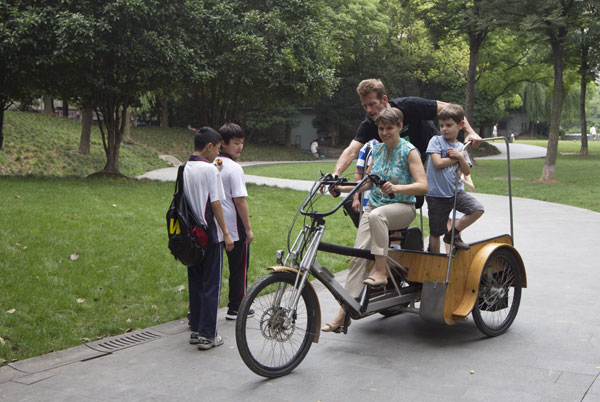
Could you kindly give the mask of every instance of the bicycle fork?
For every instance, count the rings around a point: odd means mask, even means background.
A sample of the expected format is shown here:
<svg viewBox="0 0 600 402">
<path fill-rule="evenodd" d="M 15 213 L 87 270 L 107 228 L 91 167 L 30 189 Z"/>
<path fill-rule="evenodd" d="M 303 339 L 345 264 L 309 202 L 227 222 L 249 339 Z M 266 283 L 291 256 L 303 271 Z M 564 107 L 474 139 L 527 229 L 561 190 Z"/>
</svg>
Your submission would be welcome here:
<svg viewBox="0 0 600 402">
<path fill-rule="evenodd" d="M 317 228 L 311 239 L 307 231 L 315 230 L 307 226 L 299 235 L 294 245 L 293 253 L 295 254 L 300 248 L 301 244 L 296 248 L 299 243 L 303 243 L 308 238 L 310 238 L 310 242 L 306 252 L 299 265 L 298 271 L 292 292 L 291 303 L 287 308 L 288 313 L 283 324 L 285 329 L 289 327 L 294 316 L 295 318 L 298 303 L 307 280 L 310 273 L 310 267 L 315 263 L 317 249 L 323 235 L 325 227 L 321 225 L 317 227 Z M 280 297 L 284 294 L 281 292 L 279 297 L 278 304 L 280 301 Z M 298 242 L 299 238 L 303 241 Z"/>
</svg>

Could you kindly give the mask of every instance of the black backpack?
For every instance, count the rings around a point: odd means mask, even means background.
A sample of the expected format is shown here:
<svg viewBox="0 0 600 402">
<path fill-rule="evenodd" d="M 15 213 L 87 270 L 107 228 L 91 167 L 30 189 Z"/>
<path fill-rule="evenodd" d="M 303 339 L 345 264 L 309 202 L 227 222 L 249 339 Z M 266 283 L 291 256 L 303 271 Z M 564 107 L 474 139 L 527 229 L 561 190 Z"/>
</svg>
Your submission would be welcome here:
<svg viewBox="0 0 600 402">
<path fill-rule="evenodd" d="M 168 235 L 168 246 L 175 259 L 187 266 L 198 264 L 203 260 L 207 252 L 209 244 L 208 231 L 206 226 L 198 221 L 189 207 L 183 189 L 183 171 L 185 167 L 185 163 L 179 166 L 173 199 L 166 215 L 166 219 Z"/>
</svg>

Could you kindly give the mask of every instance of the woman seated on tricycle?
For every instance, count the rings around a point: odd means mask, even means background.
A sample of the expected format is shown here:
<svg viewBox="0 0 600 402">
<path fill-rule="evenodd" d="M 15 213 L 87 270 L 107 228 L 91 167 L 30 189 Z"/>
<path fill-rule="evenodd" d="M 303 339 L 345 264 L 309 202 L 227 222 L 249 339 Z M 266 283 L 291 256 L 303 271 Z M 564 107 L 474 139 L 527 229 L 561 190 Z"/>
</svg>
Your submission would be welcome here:
<svg viewBox="0 0 600 402">
<path fill-rule="evenodd" d="M 385 268 L 389 244 L 389 231 L 405 228 L 413 221 L 416 215 L 415 203 L 417 195 L 424 195 L 428 189 L 427 179 L 419 152 L 412 144 L 399 137 L 403 124 L 403 112 L 395 108 L 388 108 L 383 110 L 375 120 L 382 143 L 376 145 L 372 150 L 373 162 L 371 173 L 382 179 L 379 186 L 372 189 L 368 203 L 361 217 L 355 241 L 354 248 L 369 249 L 375 258 L 375 270 L 367 277 L 368 260 L 356 257 L 352 258 L 345 286 L 346 290 L 355 298 L 359 295 L 364 285 L 379 286 L 387 284 L 387 273 Z M 345 311 L 341 308 L 336 317 L 321 329 L 325 332 L 337 331 L 344 323 Z M 335 188 L 342 192 L 349 192 L 354 187 L 341 185 Z M 367 191 L 374 183 L 369 181 L 358 191 Z"/>
</svg>

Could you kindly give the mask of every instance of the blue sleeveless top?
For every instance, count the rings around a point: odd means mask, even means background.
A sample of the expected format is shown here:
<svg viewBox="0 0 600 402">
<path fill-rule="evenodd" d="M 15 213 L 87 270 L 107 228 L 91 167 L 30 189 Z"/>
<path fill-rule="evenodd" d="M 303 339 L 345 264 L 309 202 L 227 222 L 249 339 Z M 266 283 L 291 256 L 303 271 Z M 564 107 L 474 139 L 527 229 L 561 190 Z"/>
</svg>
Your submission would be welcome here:
<svg viewBox="0 0 600 402">
<path fill-rule="evenodd" d="M 371 173 L 394 184 L 410 184 L 414 182 L 408 166 L 408 155 L 411 150 L 416 149 L 414 145 L 401 138 L 398 145 L 392 149 L 389 155 L 385 143 L 377 144 L 373 149 L 373 165 Z M 394 198 L 390 198 L 377 187 L 373 187 L 369 199 L 369 203 L 375 207 L 399 202 L 413 204 L 416 202 L 416 197 L 412 195 L 394 193 Z"/>
</svg>

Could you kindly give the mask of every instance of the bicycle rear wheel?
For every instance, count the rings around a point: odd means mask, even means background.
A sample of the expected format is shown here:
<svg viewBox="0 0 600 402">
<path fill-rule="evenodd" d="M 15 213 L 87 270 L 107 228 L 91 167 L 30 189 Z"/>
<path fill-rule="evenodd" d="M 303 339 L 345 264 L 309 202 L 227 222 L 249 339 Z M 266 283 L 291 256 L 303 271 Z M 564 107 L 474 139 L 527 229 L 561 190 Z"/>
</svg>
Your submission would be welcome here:
<svg viewBox="0 0 600 402">
<path fill-rule="evenodd" d="M 289 272 L 273 272 L 259 279 L 250 289 L 240 305 L 236 325 L 236 341 L 239 353 L 246 365 L 254 372 L 259 375 L 270 378 L 286 375 L 299 365 L 309 351 L 317 330 L 316 325 L 318 310 L 318 302 L 313 292 L 305 286 L 299 298 L 296 310 L 292 311 L 294 299 L 299 290 L 294 286 L 296 275 Z M 254 316 L 248 317 L 249 310 L 254 310 Z"/>
<path fill-rule="evenodd" d="M 522 282 L 521 274 L 516 259 L 510 251 L 502 249 L 493 252 L 487 260 L 481 275 L 479 286 L 478 299 L 472 311 L 474 321 L 479 330 L 489 337 L 493 337 L 503 334 L 510 327 L 516 316 L 520 305 Z"/>
</svg>

